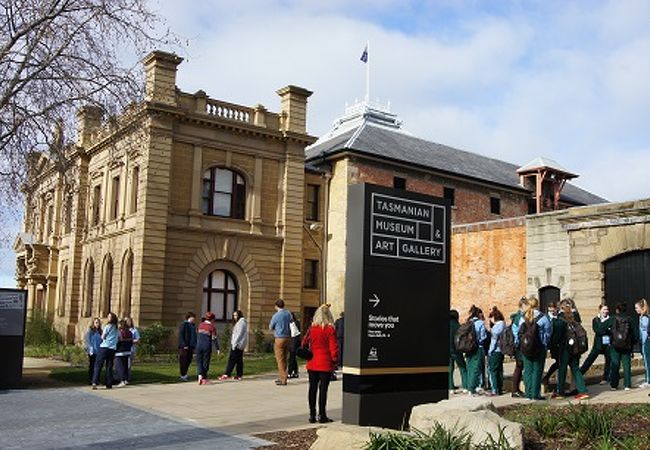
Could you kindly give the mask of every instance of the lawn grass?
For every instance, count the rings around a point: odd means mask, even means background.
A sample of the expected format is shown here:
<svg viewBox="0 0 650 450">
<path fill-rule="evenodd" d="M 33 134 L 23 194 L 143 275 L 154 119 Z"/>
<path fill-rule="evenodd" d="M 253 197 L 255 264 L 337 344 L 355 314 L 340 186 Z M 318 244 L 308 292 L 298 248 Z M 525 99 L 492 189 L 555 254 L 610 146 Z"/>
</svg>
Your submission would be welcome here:
<svg viewBox="0 0 650 450">
<path fill-rule="evenodd" d="M 152 361 L 140 362 L 136 360 L 132 372 L 132 384 L 158 383 L 172 383 L 179 382 L 179 369 L 177 359 L 171 355 L 161 357 L 161 361 Z M 277 370 L 274 354 L 262 353 L 244 355 L 244 377 L 254 375 L 273 372 Z M 54 368 L 48 377 L 59 381 L 79 385 L 87 385 L 87 367 L 82 366 Z M 213 355 L 210 367 L 209 377 L 215 379 L 224 373 L 228 355 Z M 191 379 L 197 379 L 196 366 L 193 360 L 188 373 Z"/>
</svg>

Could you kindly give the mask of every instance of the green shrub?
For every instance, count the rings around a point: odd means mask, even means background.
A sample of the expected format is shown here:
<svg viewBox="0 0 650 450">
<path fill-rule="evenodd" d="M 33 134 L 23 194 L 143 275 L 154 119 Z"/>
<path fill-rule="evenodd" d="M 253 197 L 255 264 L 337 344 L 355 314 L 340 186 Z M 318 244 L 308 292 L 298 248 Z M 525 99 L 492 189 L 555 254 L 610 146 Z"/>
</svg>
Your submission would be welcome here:
<svg viewBox="0 0 650 450">
<path fill-rule="evenodd" d="M 229 323 L 223 331 L 219 337 L 219 344 L 221 352 L 227 354 L 230 350 L 230 343 L 232 335 L 232 327 Z"/>
<path fill-rule="evenodd" d="M 257 325 L 257 326 L 254 330 L 254 351 L 257 353 L 262 353 L 266 352 L 265 337 L 262 320 L 260 320 Z"/>
<path fill-rule="evenodd" d="M 541 437 L 546 438 L 556 437 L 561 431 L 564 421 L 564 417 L 561 415 L 553 411 L 548 411 L 544 409 L 540 409 L 539 411 L 536 411 L 531 421 L 531 426 Z"/>
<path fill-rule="evenodd" d="M 85 348 L 80 346 L 72 345 L 70 346 L 62 346 L 60 352 L 62 360 L 69 362 L 73 365 L 77 366 L 80 365 L 86 365 L 88 361 L 88 357 Z"/>
<path fill-rule="evenodd" d="M 602 438 L 609 440 L 612 436 L 612 429 L 613 427 L 611 415 L 608 411 L 604 411 L 593 407 L 588 407 L 584 405 L 570 408 L 569 413 L 563 418 L 566 425 L 572 427 L 576 432 L 588 440 L 592 440 Z"/>
<path fill-rule="evenodd" d="M 141 338 L 138 347 L 138 352 L 145 356 L 151 357 L 155 354 L 165 350 L 169 350 L 168 340 L 172 333 L 172 329 L 164 326 L 159 323 L 155 323 L 147 327 L 140 330 Z"/>
<path fill-rule="evenodd" d="M 30 346 L 55 346 L 62 342 L 61 337 L 56 330 L 55 330 L 51 321 L 41 313 L 34 312 L 34 313 L 28 320 L 26 324 L 25 335 L 25 345 Z"/>
<path fill-rule="evenodd" d="M 482 450 L 502 450 L 509 449 L 509 446 L 503 447 L 492 446 L 487 443 L 472 448 L 471 441 L 471 435 L 463 429 L 448 430 L 440 424 L 436 423 L 433 429 L 427 433 L 417 430 L 410 433 L 389 432 L 387 433 L 377 433 L 371 432 L 369 441 L 364 448 L 367 450 L 416 450 L 420 449 L 425 450 L 435 449 L 454 450 L 470 450 L 474 448 Z"/>
</svg>

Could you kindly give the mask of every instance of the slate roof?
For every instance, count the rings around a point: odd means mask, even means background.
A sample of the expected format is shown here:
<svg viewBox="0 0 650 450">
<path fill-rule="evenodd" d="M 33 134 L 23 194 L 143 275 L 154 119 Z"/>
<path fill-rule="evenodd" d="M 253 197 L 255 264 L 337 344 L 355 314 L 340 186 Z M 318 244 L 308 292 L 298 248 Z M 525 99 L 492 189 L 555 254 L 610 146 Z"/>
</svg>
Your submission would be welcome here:
<svg viewBox="0 0 650 450">
<path fill-rule="evenodd" d="M 360 121 L 358 126 L 345 130 L 341 133 L 330 132 L 306 149 L 306 162 L 318 165 L 318 160 L 346 151 L 354 152 L 397 162 L 406 163 L 440 172 L 496 184 L 513 189 L 526 190 L 519 183 L 518 166 L 507 162 L 424 140 L 410 135 L 398 129 L 384 126 L 380 123 L 375 123 L 367 117 Z M 606 200 L 567 182 L 562 192 L 561 200 L 577 205 L 586 205 L 608 202 Z"/>
</svg>

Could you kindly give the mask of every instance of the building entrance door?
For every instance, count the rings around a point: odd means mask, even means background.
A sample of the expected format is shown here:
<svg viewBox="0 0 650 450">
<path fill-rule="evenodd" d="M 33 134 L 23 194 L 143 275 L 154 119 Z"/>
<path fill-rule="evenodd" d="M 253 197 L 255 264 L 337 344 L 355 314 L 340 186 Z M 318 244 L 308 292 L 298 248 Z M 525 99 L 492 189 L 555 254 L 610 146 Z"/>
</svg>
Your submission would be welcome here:
<svg viewBox="0 0 650 450">
<path fill-rule="evenodd" d="M 544 286 L 538 290 L 540 305 L 540 311 L 546 313 L 548 304 L 552 302 L 557 306 L 560 300 L 560 289 L 554 286 Z"/>
<path fill-rule="evenodd" d="M 650 299 L 650 250 L 643 250 L 626 253 L 616 256 L 605 262 L 605 298 L 612 314 L 617 303 L 624 302 L 627 307 L 627 313 L 635 325 L 633 326 L 638 326 L 638 317 L 634 310 L 635 303 L 641 298 Z"/>
</svg>

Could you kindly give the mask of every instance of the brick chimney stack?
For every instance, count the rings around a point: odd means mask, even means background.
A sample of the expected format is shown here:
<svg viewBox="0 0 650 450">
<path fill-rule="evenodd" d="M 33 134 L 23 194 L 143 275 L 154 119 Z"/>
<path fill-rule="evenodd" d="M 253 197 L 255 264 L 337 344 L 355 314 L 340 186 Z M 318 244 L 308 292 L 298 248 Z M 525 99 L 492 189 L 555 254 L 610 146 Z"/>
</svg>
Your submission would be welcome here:
<svg viewBox="0 0 650 450">
<path fill-rule="evenodd" d="M 103 115 L 103 109 L 100 107 L 92 105 L 87 105 L 78 109 L 77 113 L 76 113 L 78 125 L 77 136 L 77 145 L 84 148 L 90 144 L 91 135 L 100 128 Z"/>
<path fill-rule="evenodd" d="M 184 59 L 174 54 L 161 51 L 153 51 L 146 56 L 142 61 L 145 68 L 145 100 L 175 106 L 176 104 L 176 75 L 177 67 Z"/>
<path fill-rule="evenodd" d="M 304 134 L 306 133 L 306 120 L 307 100 L 312 94 L 312 92 L 303 88 L 297 86 L 289 85 L 275 92 L 281 97 L 281 113 L 283 119 L 281 127 L 283 131 L 287 131 Z"/>
</svg>

